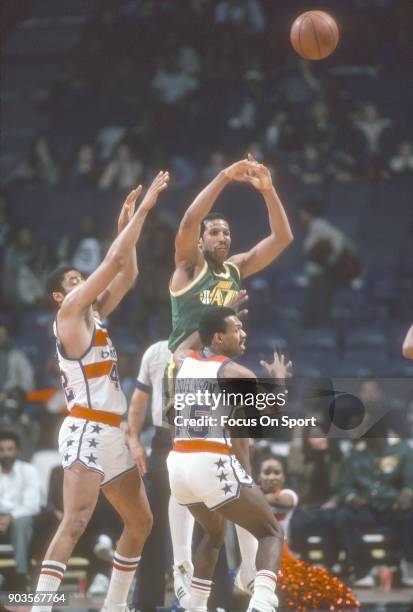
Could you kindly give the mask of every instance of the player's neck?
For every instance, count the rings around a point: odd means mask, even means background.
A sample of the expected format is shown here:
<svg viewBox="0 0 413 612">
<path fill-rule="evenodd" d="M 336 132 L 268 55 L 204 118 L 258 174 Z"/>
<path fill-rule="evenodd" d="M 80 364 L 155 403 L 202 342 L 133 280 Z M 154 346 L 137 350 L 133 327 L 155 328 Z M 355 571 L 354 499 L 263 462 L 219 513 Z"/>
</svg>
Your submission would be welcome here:
<svg viewBox="0 0 413 612">
<path fill-rule="evenodd" d="M 211 347 L 204 347 L 202 351 L 206 357 L 220 356 L 222 353 L 216 346 L 215 348 L 213 344 Z"/>
<path fill-rule="evenodd" d="M 225 261 L 219 262 L 209 257 L 205 256 L 205 258 L 209 267 L 214 273 L 221 274 L 226 272 L 225 265 Z"/>
</svg>

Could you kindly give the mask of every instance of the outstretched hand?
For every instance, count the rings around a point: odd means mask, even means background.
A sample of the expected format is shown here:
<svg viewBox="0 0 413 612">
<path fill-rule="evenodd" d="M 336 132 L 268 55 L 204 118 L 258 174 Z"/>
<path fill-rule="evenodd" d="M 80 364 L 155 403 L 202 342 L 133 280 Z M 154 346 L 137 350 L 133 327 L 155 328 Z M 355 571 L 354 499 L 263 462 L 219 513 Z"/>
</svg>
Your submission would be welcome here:
<svg viewBox="0 0 413 612">
<path fill-rule="evenodd" d="M 271 174 L 268 168 L 262 164 L 258 163 L 255 159 L 252 154 L 249 153 L 247 158 L 233 164 L 223 171 L 225 175 L 228 179 L 240 182 L 245 182 L 251 184 L 256 189 L 262 192 L 272 189 L 272 181 Z"/>
<path fill-rule="evenodd" d="M 236 311 L 238 318 L 245 318 L 248 314 L 248 309 L 241 306 L 246 306 L 248 301 L 248 296 L 247 291 L 244 289 L 237 292 L 226 305 L 227 307 L 231 308 Z"/>
<path fill-rule="evenodd" d="M 226 177 L 231 180 L 245 182 L 247 179 L 247 173 L 250 168 L 251 164 L 248 159 L 244 159 L 239 161 L 224 169 L 223 171 Z"/>
<path fill-rule="evenodd" d="M 275 351 L 274 354 L 274 361 L 270 364 L 269 364 L 263 360 L 260 361 L 261 366 L 265 369 L 271 378 L 278 379 L 284 379 L 292 377 L 291 367 L 292 369 L 292 364 L 291 360 L 286 363 L 284 354 L 280 354 Z"/>
<path fill-rule="evenodd" d="M 126 227 L 133 215 L 135 211 L 135 207 L 136 201 L 140 195 L 142 191 L 142 185 L 139 185 L 136 189 L 132 190 L 127 197 L 122 206 L 118 221 L 118 234 Z"/>
<path fill-rule="evenodd" d="M 248 155 L 248 160 L 251 164 L 247 171 L 247 181 L 256 189 L 262 192 L 269 191 L 272 187 L 272 179 L 271 174 L 268 168 L 264 165 L 257 162 L 250 152 Z"/>
<path fill-rule="evenodd" d="M 153 208 L 157 201 L 159 194 L 167 188 L 170 180 L 169 172 L 160 171 L 155 178 L 152 183 L 149 187 L 141 204 L 139 208 L 149 210 Z"/>
</svg>

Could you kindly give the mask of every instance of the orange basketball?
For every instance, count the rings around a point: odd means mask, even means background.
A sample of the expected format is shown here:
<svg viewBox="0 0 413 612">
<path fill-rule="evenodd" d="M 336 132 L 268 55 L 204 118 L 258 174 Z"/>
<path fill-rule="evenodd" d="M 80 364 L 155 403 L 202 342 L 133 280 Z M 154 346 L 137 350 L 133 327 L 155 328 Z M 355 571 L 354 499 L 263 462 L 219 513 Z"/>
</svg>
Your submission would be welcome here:
<svg viewBox="0 0 413 612">
<path fill-rule="evenodd" d="M 292 46 L 298 54 L 307 59 L 314 60 L 319 60 L 328 57 L 335 49 L 339 40 L 339 33 L 337 25 L 334 19 L 326 12 L 313 10 L 306 12 L 297 17 L 292 25 L 290 35 Z"/>
</svg>

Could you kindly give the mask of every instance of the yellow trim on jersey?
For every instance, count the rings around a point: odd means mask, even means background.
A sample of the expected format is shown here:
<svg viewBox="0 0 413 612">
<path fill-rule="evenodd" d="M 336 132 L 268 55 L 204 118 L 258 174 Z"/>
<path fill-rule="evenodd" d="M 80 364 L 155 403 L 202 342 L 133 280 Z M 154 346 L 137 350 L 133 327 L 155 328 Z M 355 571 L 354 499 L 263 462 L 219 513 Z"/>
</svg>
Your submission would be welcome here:
<svg viewBox="0 0 413 612">
<path fill-rule="evenodd" d="M 234 263 L 230 261 L 228 261 L 224 264 L 227 265 L 232 266 L 237 271 L 240 281 L 241 279 L 241 275 L 240 268 Z"/>
<path fill-rule="evenodd" d="M 178 297 L 184 294 L 188 291 L 207 273 L 208 269 L 208 265 L 206 261 L 205 261 L 203 267 L 198 275 L 186 286 L 182 289 L 177 291 L 173 291 L 170 287 L 169 289 L 170 293 L 173 297 Z"/>
</svg>

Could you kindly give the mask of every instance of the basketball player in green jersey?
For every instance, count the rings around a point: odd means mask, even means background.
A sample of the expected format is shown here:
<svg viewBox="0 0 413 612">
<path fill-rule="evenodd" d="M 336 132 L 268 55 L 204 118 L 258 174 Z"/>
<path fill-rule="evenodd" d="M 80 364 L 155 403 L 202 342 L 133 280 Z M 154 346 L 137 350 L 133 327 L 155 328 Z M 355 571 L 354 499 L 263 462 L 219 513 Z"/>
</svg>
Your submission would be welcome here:
<svg viewBox="0 0 413 612">
<path fill-rule="evenodd" d="M 198 335 L 194 333 L 205 310 L 212 306 L 233 306 L 244 279 L 263 269 L 273 262 L 293 240 L 291 229 L 282 204 L 274 188 L 269 170 L 264 165 L 258 164 L 250 154 L 248 158 L 235 163 L 222 171 L 201 191 L 187 210 L 180 224 L 175 244 L 175 268 L 170 285 L 172 309 L 172 332 L 168 342 L 170 350 L 175 351 L 185 342 L 185 348 L 200 348 Z M 268 210 L 269 222 L 271 233 L 249 251 L 229 257 L 231 238 L 229 224 L 223 215 L 210 212 L 221 191 L 232 181 L 248 183 L 261 192 Z M 188 339 L 193 346 L 188 347 Z"/>
</svg>

